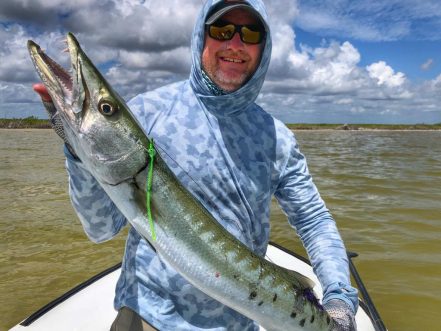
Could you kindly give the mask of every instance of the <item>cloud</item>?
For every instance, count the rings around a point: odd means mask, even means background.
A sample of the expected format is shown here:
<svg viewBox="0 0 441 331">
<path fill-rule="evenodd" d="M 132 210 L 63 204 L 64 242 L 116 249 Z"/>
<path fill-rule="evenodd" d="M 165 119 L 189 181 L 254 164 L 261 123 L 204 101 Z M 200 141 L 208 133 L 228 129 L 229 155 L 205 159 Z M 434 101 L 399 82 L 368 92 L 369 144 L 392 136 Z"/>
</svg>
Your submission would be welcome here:
<svg viewBox="0 0 441 331">
<path fill-rule="evenodd" d="M 441 101 L 441 75 L 435 79 L 414 85 L 402 72 L 397 72 L 383 60 L 364 66 L 359 65 L 362 55 L 353 42 L 344 38 L 358 38 L 362 40 L 391 40 L 408 37 L 418 25 L 410 24 L 411 20 L 430 17 L 431 28 L 435 28 L 440 6 L 436 1 L 428 1 L 410 10 L 413 0 L 404 3 L 393 0 L 384 3 L 341 0 L 336 2 L 281 0 L 265 0 L 273 37 L 272 60 L 263 89 L 257 100 L 268 111 L 286 122 L 368 122 L 375 118 L 382 122 L 423 121 L 441 121 L 438 105 Z M 0 116 L 15 114 L 28 115 L 32 111 L 40 116 L 45 116 L 39 100 L 31 88 L 31 83 L 38 81 L 25 46 L 28 39 L 36 40 L 57 62 L 67 66 L 69 56 L 60 52 L 64 47 L 62 40 L 67 31 L 74 32 L 85 51 L 119 93 L 127 100 L 139 93 L 188 77 L 190 66 L 190 39 L 195 18 L 202 4 L 201 0 L 159 2 L 151 0 L 83 0 L 67 3 L 63 0 L 1 0 L 0 6 Z M 295 24 L 309 31 L 320 31 L 324 36 L 337 34 L 343 42 L 325 38 L 319 47 L 312 47 L 298 40 L 294 28 Z M 435 40 L 440 30 L 435 30 L 429 37 Z"/>
<path fill-rule="evenodd" d="M 421 70 L 426 71 L 430 70 L 432 67 L 434 63 L 434 60 L 431 58 L 430 58 L 425 62 L 420 66 Z"/>
<path fill-rule="evenodd" d="M 378 85 L 382 86 L 383 85 L 390 87 L 399 87 L 404 84 L 406 79 L 404 74 L 400 72 L 394 74 L 394 70 L 383 61 L 379 61 L 370 65 L 366 67 L 370 77 L 376 80 Z"/>
<path fill-rule="evenodd" d="M 434 86 L 437 87 L 441 87 L 441 73 L 438 77 L 437 75 L 437 78 L 433 80 Z"/>
<path fill-rule="evenodd" d="M 428 0 L 423 2 L 416 0 L 401 1 L 395 0 L 367 2 L 359 0 L 322 1 L 312 0 L 310 1 L 299 1 L 299 15 L 296 21 L 297 26 L 309 32 L 320 32 L 321 35 L 335 37 L 350 38 L 368 41 L 387 41 L 404 39 L 415 40 L 441 40 L 441 2 L 434 0 Z"/>
<path fill-rule="evenodd" d="M 0 2 L 0 20 L 4 22 L 17 22 L 26 25 L 32 25 L 40 31 L 51 31 L 54 27 L 58 28 L 71 14 L 77 11 L 86 10 L 97 6 L 97 1 L 91 0 L 63 1 L 65 0 L 35 0 L 31 1 L 23 0 L 5 0 Z"/>
<path fill-rule="evenodd" d="M 93 43 L 105 46 L 109 48 L 118 48 L 130 51 L 143 51 L 152 52 L 168 50 L 184 46 L 189 46 L 193 23 L 200 5 L 200 1 L 186 1 L 184 6 L 181 1 L 171 0 L 166 2 L 140 1 L 118 1 L 101 1 L 101 6 L 94 6 L 85 10 L 74 11 L 65 21 L 66 27 L 81 34 L 88 34 L 88 40 Z M 99 32 L 90 36 L 89 31 Z"/>
<path fill-rule="evenodd" d="M 185 6 L 177 0 L 160 3 L 152 1 L 108 0 L 101 1 L 83 0 L 66 4 L 62 1 L 54 0 L 37 0 L 33 2 L 4 0 L 0 5 L 0 40 L 0 54 L 3 58 L 0 62 L 0 81 L 12 83 L 31 83 L 38 80 L 28 55 L 26 44 L 28 39 L 34 40 L 53 58 L 64 66 L 68 66 L 68 56 L 60 51 L 65 47 L 62 41 L 66 32 L 71 31 L 75 33 L 83 48 L 95 64 L 102 69 L 110 80 L 117 77 L 117 84 L 126 92 L 133 86 L 140 88 L 147 86 L 154 88 L 173 79 L 182 79 L 189 74 L 190 62 L 190 38 L 195 18 L 201 4 L 200 0 L 186 1 Z M 139 84 L 140 80 L 157 82 L 157 84 Z M 157 78 L 159 73 L 170 78 L 164 80 Z M 134 89 L 129 96 L 143 91 Z M 127 88 L 118 82 L 122 81 L 126 82 Z M 170 17 L 174 17 L 173 24 L 170 24 Z M 9 84 L 8 89 L 12 89 L 14 85 Z M 128 81 L 130 76 L 134 81 Z"/>
<path fill-rule="evenodd" d="M 283 14 L 279 14 L 283 19 L 272 19 L 270 23 L 273 39 L 273 49 L 272 58 L 264 91 L 286 94 L 295 93 L 309 90 L 317 94 L 332 94 L 349 93 L 358 87 L 364 84 L 361 78 L 361 72 L 357 66 L 360 59 L 360 54 L 351 43 L 345 42 L 341 44 L 335 41 L 314 49 L 302 44 L 300 51 L 295 46 L 295 33 L 292 27 L 292 22 L 300 16 L 297 7 L 292 1 L 281 1 L 268 3 L 269 13 L 278 18 L 276 7 L 280 11 L 285 8 L 291 8 L 291 10 L 283 11 Z"/>
</svg>

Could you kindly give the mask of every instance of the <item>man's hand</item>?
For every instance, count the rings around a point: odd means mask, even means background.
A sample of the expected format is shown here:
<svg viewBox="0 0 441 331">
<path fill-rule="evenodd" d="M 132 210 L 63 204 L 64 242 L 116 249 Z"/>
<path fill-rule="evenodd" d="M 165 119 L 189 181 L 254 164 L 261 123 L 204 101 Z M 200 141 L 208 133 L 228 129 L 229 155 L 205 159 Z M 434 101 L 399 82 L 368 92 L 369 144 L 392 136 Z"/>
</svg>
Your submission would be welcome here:
<svg viewBox="0 0 441 331">
<path fill-rule="evenodd" d="M 324 308 L 337 325 L 336 331 L 355 331 L 357 330 L 354 313 L 347 303 L 342 300 L 336 299 L 331 299 L 330 301 L 323 305 Z"/>
<path fill-rule="evenodd" d="M 36 83 L 38 84 L 34 84 L 33 87 L 34 91 L 38 93 L 40 96 L 43 102 L 48 102 L 52 103 L 52 100 L 45 86 L 41 83 Z"/>
<path fill-rule="evenodd" d="M 69 144 L 65 136 L 63 125 L 58 112 L 46 88 L 43 83 L 33 84 L 33 90 L 40 95 L 41 99 L 46 111 L 48 114 L 51 126 L 59 137 L 65 142 L 67 148 L 74 158 L 78 159 L 72 148 Z"/>
</svg>

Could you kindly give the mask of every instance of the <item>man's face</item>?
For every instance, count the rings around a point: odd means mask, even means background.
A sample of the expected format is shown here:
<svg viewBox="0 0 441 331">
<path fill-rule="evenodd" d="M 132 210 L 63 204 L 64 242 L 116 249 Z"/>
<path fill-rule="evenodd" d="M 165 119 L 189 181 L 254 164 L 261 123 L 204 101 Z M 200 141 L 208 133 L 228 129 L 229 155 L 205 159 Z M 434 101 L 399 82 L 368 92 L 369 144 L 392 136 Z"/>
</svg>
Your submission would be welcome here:
<svg viewBox="0 0 441 331">
<path fill-rule="evenodd" d="M 205 43 L 202 55 L 202 67 L 207 74 L 215 84 L 225 91 L 230 92 L 237 90 L 253 75 L 259 64 L 263 42 L 259 44 L 248 44 L 241 41 L 239 33 L 235 33 L 232 39 L 227 41 L 220 41 L 212 38 L 206 34 L 205 39 Z M 257 24 L 258 20 L 255 16 L 248 11 L 243 9 L 234 9 L 222 16 L 222 20 L 238 25 Z"/>
</svg>

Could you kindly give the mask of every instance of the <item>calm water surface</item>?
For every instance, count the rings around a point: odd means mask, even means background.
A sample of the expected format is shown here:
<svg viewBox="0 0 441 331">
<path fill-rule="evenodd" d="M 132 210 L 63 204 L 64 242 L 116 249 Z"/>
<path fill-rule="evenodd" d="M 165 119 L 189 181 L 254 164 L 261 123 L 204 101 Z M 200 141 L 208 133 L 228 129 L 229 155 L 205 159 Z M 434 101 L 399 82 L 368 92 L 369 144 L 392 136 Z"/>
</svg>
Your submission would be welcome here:
<svg viewBox="0 0 441 331">
<path fill-rule="evenodd" d="M 390 331 L 440 330 L 441 315 L 441 132 L 428 131 L 418 132 L 367 132 L 315 131 L 296 133 L 300 146 L 307 158 L 310 170 L 323 197 L 337 222 L 347 248 L 360 254 L 355 263 Z M 82 281 L 119 261 L 123 254 L 126 231 L 112 241 L 97 245 L 88 241 L 71 207 L 67 193 L 67 181 L 60 141 L 51 130 L 0 130 L 0 331 L 9 328 L 46 303 Z M 283 214 L 274 201 L 272 211 L 272 224 L 271 239 L 301 253 L 306 255 L 298 238 L 290 229 Z"/>
</svg>

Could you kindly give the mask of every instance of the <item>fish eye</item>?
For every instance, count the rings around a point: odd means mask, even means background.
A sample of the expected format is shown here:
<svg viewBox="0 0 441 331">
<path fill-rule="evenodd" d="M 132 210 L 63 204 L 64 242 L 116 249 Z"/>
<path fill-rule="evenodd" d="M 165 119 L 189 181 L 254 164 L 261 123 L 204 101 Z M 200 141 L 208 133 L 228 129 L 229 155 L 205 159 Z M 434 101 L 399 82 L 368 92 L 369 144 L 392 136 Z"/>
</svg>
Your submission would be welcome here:
<svg viewBox="0 0 441 331">
<path fill-rule="evenodd" d="M 99 102 L 98 109 L 100 112 L 102 114 L 106 116 L 110 116 L 114 114 L 116 112 L 117 108 L 113 103 L 108 100 L 102 100 Z"/>
</svg>

